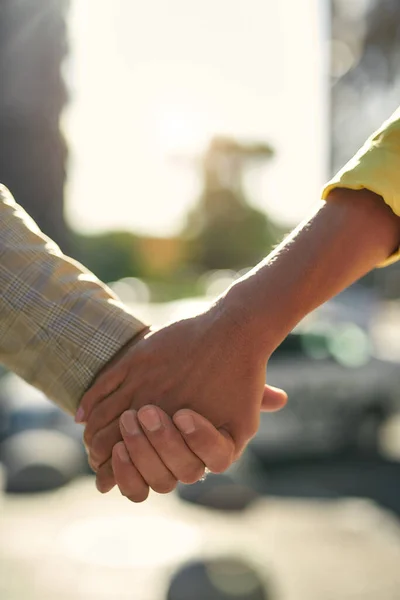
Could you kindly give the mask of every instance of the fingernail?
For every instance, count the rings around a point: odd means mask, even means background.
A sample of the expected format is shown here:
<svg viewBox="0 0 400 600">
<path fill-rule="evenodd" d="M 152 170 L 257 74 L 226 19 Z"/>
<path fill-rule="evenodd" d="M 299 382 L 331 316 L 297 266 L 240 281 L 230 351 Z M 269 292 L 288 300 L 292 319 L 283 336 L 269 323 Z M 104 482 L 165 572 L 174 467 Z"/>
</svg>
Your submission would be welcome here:
<svg viewBox="0 0 400 600">
<path fill-rule="evenodd" d="M 120 443 L 117 448 L 117 452 L 118 456 L 123 463 L 130 463 L 131 461 L 127 451 L 124 444 Z"/>
<path fill-rule="evenodd" d="M 148 431 L 153 432 L 157 431 L 161 426 L 161 421 L 157 409 L 153 407 L 147 407 L 149 408 L 142 409 L 139 413 L 138 417 L 141 423 Z"/>
<path fill-rule="evenodd" d="M 75 417 L 75 422 L 78 423 L 83 423 L 84 421 L 84 412 L 83 408 L 80 407 L 77 411 Z"/>
<path fill-rule="evenodd" d="M 190 415 L 184 414 L 175 417 L 174 420 L 175 423 L 181 432 L 185 434 L 190 434 L 194 432 L 195 430 L 195 426 L 193 418 Z"/>
<path fill-rule="evenodd" d="M 121 417 L 121 421 L 122 425 L 127 432 L 132 435 L 140 434 L 140 428 L 137 422 L 136 415 L 136 411 L 126 411 Z"/>
</svg>

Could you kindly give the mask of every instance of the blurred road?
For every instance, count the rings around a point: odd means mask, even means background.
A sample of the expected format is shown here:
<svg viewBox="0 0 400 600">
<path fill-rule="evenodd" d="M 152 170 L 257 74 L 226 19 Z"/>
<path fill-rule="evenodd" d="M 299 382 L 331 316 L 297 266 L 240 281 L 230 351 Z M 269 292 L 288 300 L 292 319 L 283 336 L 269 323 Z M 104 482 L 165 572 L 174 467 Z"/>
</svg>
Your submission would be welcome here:
<svg viewBox="0 0 400 600">
<path fill-rule="evenodd" d="M 55 492 L 33 496 L 0 496 L 0 600 L 163 600 L 170 577 L 181 563 L 192 558 L 226 555 L 244 558 L 275 586 L 277 600 L 397 600 L 400 596 L 400 529 L 398 521 L 388 513 L 365 501 L 356 500 L 316 502 L 273 499 L 262 499 L 245 512 L 237 514 L 216 512 L 183 503 L 176 495 L 164 497 L 154 494 L 149 501 L 141 505 L 129 504 L 114 491 L 104 498 L 94 490 L 92 478 L 88 477 Z"/>
</svg>

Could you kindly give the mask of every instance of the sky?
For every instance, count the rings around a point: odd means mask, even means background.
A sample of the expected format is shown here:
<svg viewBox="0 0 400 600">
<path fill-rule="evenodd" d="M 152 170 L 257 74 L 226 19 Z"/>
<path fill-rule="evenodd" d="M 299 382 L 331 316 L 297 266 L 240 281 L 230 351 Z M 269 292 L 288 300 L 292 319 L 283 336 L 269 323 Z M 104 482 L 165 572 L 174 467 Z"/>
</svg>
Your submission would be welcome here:
<svg viewBox="0 0 400 600">
<path fill-rule="evenodd" d="M 296 224 L 319 198 L 320 188 L 327 176 L 329 104 L 327 69 L 327 21 L 325 13 L 326 0 L 159 0 L 73 0 L 69 21 L 71 57 L 64 68 L 72 99 L 62 121 L 70 148 L 69 177 L 66 192 L 67 219 L 74 228 L 86 232 L 121 229 L 154 235 L 171 235 L 178 231 L 200 190 L 195 168 L 175 158 L 197 156 L 213 134 L 226 134 L 242 140 L 257 140 L 272 144 L 276 152 L 274 159 L 262 169 L 253 170 L 246 183 L 251 201 L 284 224 Z"/>
</svg>

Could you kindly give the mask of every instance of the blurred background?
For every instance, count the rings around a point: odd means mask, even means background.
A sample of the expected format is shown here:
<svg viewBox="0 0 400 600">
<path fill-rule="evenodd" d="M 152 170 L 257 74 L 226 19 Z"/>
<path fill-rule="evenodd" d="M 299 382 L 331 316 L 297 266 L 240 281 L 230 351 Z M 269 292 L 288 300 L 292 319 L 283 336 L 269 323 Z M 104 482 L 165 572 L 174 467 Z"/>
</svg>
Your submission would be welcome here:
<svg viewBox="0 0 400 600">
<path fill-rule="evenodd" d="M 321 186 L 399 105 L 400 5 L 396 0 L 205 0 L 196 3 L 183 0 L 0 0 L 0 179 L 49 236 L 110 286 L 139 317 L 158 324 L 195 313 L 266 255 L 318 200 Z M 268 367 L 268 382 L 288 390 L 290 402 L 279 414 L 262 415 L 261 427 L 242 459 L 223 476 L 215 476 L 163 498 L 153 493 L 144 505 L 131 505 L 115 491 L 104 497 L 98 494 L 85 459 L 81 428 L 29 385 L 4 370 L 0 374 L 0 599 L 23 599 L 254 600 L 400 599 L 400 512 L 400 266 L 375 271 L 307 318 L 277 350 Z"/>
</svg>

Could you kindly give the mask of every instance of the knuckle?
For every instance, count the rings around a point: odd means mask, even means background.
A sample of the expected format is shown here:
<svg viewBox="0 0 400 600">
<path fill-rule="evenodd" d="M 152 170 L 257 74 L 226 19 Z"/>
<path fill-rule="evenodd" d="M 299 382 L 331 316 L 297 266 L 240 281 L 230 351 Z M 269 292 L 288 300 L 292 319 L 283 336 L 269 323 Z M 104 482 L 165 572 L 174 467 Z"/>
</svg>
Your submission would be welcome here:
<svg viewBox="0 0 400 600">
<path fill-rule="evenodd" d="M 214 459 L 212 463 L 208 465 L 207 466 L 211 472 L 217 474 L 222 473 L 228 469 L 231 465 L 233 461 L 233 457 L 231 456 L 221 456 L 215 459 Z"/>
<path fill-rule="evenodd" d="M 217 462 L 215 463 L 209 467 L 209 469 L 212 473 L 217 474 L 223 473 L 228 467 L 229 465 L 224 464 L 226 463 L 219 462 Z"/>
<path fill-rule="evenodd" d="M 179 480 L 183 483 L 187 484 L 191 484 L 195 483 L 201 479 L 204 475 L 205 469 L 204 465 L 198 465 L 192 466 L 187 467 L 180 472 L 179 476 Z"/>
<path fill-rule="evenodd" d="M 250 419 L 245 423 L 241 425 L 240 431 L 238 436 L 235 436 L 237 442 L 240 447 L 244 447 L 256 434 L 258 430 L 259 424 L 259 418 L 255 417 L 255 418 Z"/>
<path fill-rule="evenodd" d="M 99 466 L 96 461 L 94 461 L 90 456 L 88 458 L 88 462 L 89 466 L 94 473 L 97 473 Z"/>
<path fill-rule="evenodd" d="M 246 429 L 246 441 L 248 441 L 252 439 L 255 435 L 257 433 L 258 427 L 258 423 L 257 423 L 253 421 L 252 422 L 251 421 Z"/>
<path fill-rule="evenodd" d="M 161 479 L 156 482 L 151 486 L 154 491 L 160 494 L 166 494 L 171 492 L 175 489 L 177 484 L 177 480 L 171 476 L 172 477 L 166 477 Z"/>
<path fill-rule="evenodd" d="M 96 463 L 103 457 L 105 453 L 104 449 L 105 441 L 105 437 L 102 431 L 100 431 L 93 437 L 91 447 L 91 456 L 92 460 Z"/>
</svg>

